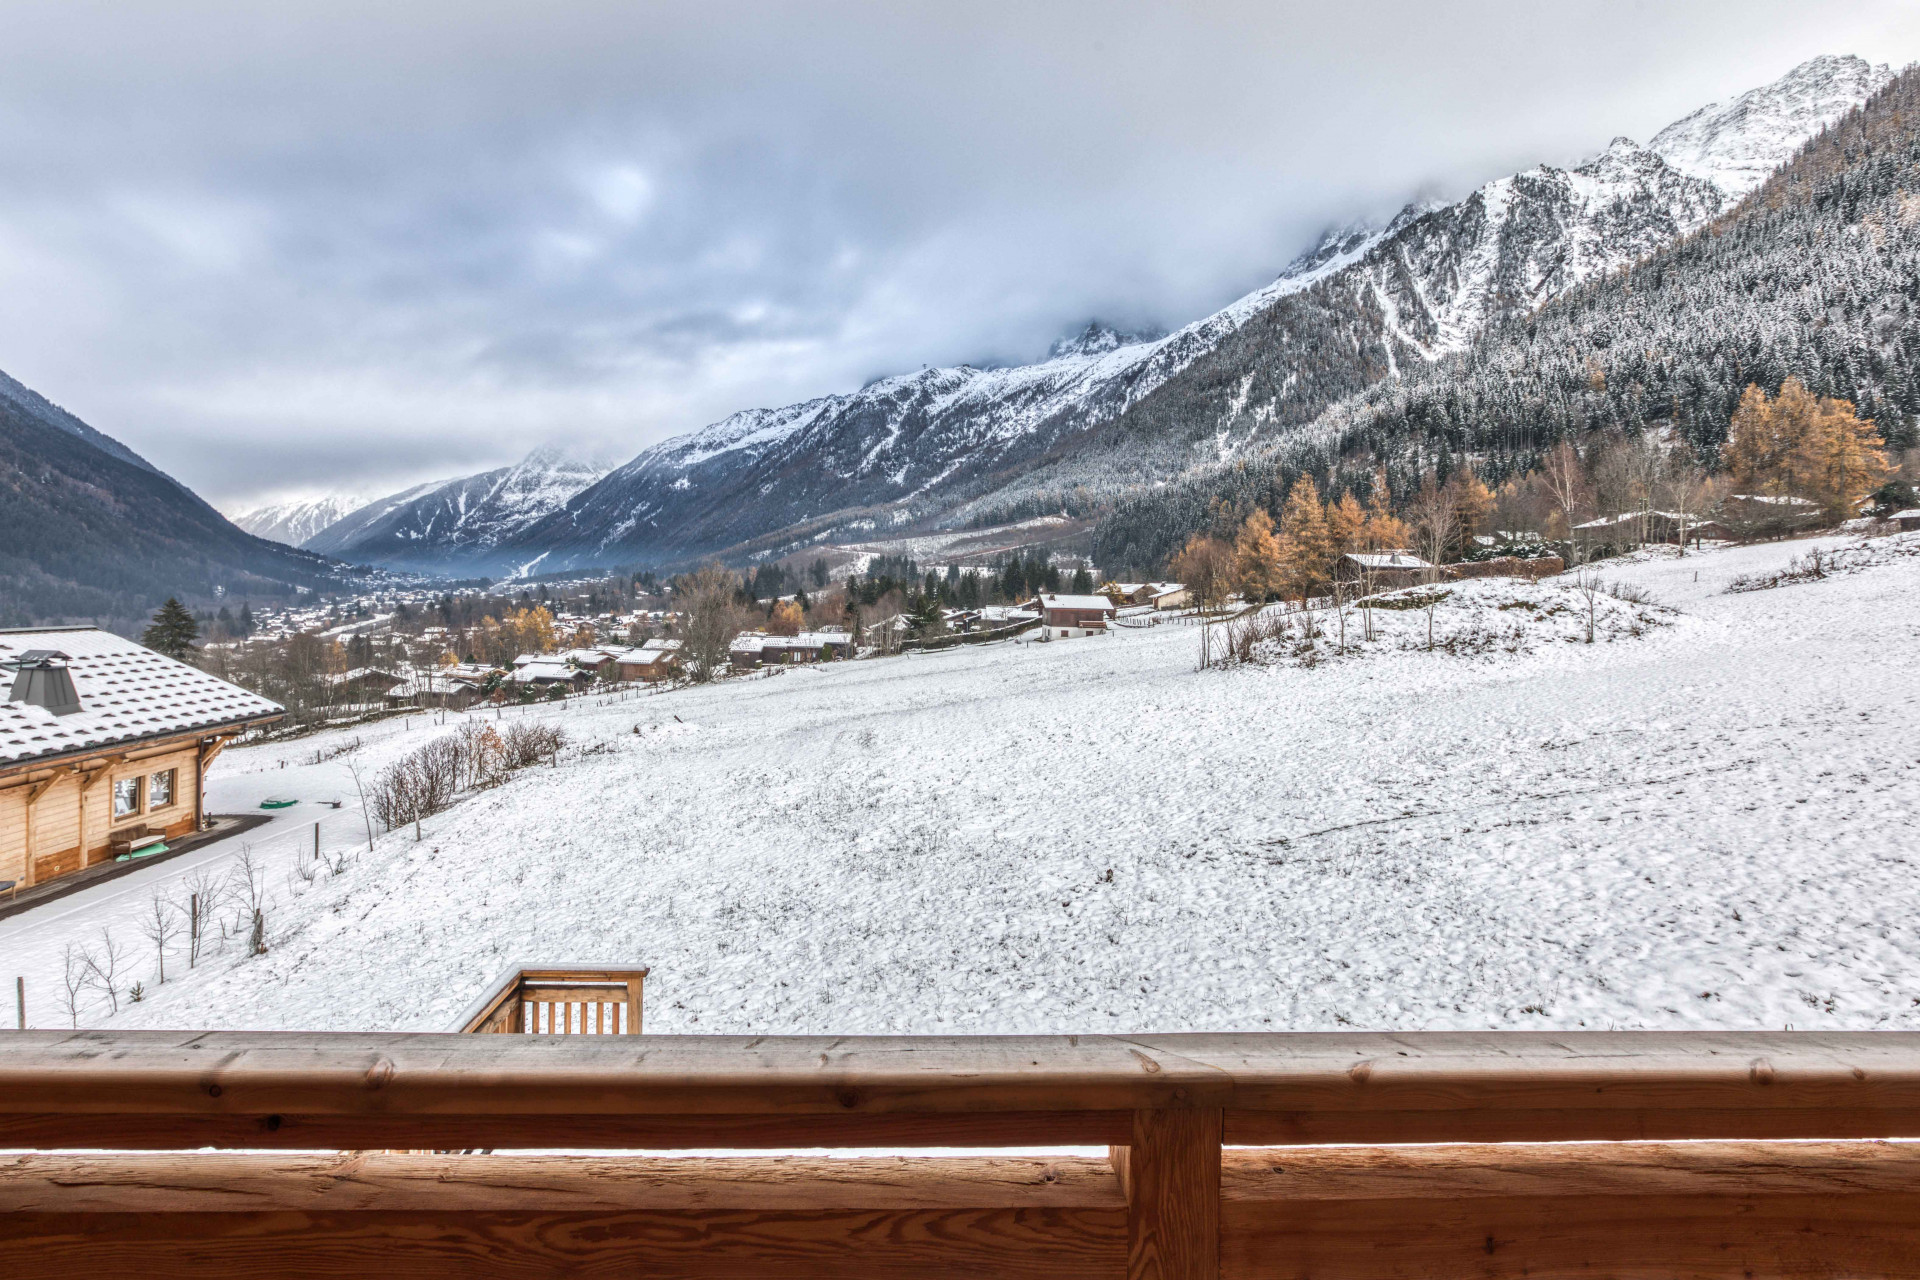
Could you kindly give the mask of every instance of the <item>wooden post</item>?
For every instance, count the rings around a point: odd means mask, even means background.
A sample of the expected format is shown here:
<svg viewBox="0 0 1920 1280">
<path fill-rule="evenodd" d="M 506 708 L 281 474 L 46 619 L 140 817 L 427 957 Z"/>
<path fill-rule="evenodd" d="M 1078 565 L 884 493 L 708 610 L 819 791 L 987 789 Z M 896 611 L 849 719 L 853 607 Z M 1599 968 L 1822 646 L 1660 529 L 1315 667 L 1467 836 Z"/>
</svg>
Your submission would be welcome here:
<svg viewBox="0 0 1920 1280">
<path fill-rule="evenodd" d="M 1110 1151 L 1128 1204 L 1128 1280 L 1219 1280 L 1220 1178 L 1224 1115 L 1219 1109 L 1139 1110 L 1133 1114 L 1132 1145 Z"/>
<path fill-rule="evenodd" d="M 24 976 L 16 976 L 17 1026 L 19 1030 L 26 1030 L 24 983 Z"/>
<path fill-rule="evenodd" d="M 642 1032 L 642 1009 L 644 974 L 630 976 L 626 981 L 627 993 L 625 1034 L 637 1034 Z"/>
</svg>

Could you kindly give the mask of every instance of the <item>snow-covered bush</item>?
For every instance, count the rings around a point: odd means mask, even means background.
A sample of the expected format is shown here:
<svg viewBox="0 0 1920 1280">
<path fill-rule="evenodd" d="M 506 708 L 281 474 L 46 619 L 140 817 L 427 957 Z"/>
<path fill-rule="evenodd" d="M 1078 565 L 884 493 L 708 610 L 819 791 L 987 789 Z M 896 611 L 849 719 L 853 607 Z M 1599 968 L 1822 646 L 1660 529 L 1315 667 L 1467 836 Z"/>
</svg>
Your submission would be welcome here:
<svg viewBox="0 0 1920 1280">
<path fill-rule="evenodd" d="M 1453 655 L 1517 655 L 1555 644 L 1611 643 L 1671 624 L 1676 614 L 1638 591 L 1595 579 L 1532 583 L 1517 579 L 1472 579 L 1442 587 L 1419 586 L 1383 593 L 1345 606 L 1302 613 L 1274 609 L 1228 623 L 1228 641 L 1221 664 L 1312 666 L 1320 662 L 1396 652 L 1428 651 Z"/>
</svg>

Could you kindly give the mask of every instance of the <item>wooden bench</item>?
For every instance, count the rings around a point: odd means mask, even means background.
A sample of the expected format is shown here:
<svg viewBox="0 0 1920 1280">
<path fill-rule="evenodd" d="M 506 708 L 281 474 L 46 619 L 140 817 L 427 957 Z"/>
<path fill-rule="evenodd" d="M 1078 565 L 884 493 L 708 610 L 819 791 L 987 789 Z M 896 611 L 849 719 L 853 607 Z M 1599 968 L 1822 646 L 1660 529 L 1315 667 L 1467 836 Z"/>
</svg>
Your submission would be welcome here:
<svg viewBox="0 0 1920 1280">
<path fill-rule="evenodd" d="M 116 859 L 133 853 L 152 844 L 165 842 L 166 836 L 163 829 L 141 824 L 120 829 L 109 833 L 109 859 Z"/>
</svg>

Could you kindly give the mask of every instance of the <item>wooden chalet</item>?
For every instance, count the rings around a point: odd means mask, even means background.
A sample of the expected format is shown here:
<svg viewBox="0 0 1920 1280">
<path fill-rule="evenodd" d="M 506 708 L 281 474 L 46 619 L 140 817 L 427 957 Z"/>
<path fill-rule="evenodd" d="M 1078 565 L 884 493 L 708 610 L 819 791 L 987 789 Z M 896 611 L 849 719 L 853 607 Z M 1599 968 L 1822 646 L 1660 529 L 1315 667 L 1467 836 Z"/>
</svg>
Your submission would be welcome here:
<svg viewBox="0 0 1920 1280">
<path fill-rule="evenodd" d="M 1369 552 L 1355 552 L 1342 555 L 1336 566 L 1336 574 L 1340 582 L 1360 584 L 1365 590 L 1389 590 L 1432 582 L 1440 575 L 1441 571 L 1410 551 L 1389 549 Z"/>
<path fill-rule="evenodd" d="M 654 640 L 636 648 L 623 651 L 615 656 L 613 668 L 614 677 L 623 682 L 657 683 L 671 678 L 678 672 L 681 659 L 681 640 Z"/>
<path fill-rule="evenodd" d="M 1107 595 L 1075 595 L 1044 592 L 1039 594 L 1033 606 L 1040 613 L 1044 627 L 1061 638 L 1107 631 L 1107 622 L 1116 612 L 1115 602 Z"/>
<path fill-rule="evenodd" d="M 246 729 L 281 720 L 285 709 L 246 690 L 92 626 L 0 631 L 0 680 L 9 681 L 6 702 L 0 702 L 0 882 L 27 887 L 199 829 L 203 820 L 203 785 L 207 766 L 232 737 Z"/>
</svg>

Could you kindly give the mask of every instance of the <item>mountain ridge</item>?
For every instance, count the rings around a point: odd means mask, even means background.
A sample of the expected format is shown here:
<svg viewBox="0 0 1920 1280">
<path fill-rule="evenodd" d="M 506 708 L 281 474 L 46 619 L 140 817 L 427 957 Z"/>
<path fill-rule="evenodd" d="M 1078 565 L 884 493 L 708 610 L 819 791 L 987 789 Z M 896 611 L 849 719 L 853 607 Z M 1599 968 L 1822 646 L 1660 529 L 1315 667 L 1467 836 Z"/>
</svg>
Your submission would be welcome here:
<svg viewBox="0 0 1920 1280">
<path fill-rule="evenodd" d="M 1459 202 L 1416 202 L 1379 227 L 1355 225 L 1331 231 L 1268 285 L 1160 339 L 1087 350 L 1065 342 L 1051 359 L 1011 369 L 935 368 L 878 380 L 859 391 L 743 413 L 653 446 L 498 546 L 503 555 L 555 569 L 612 563 L 682 562 L 793 529 L 799 541 L 933 521 L 980 523 L 1105 502 L 1261 445 L 1410 362 L 1429 362 L 1459 350 L 1487 324 L 1526 313 L 1564 290 L 1643 258 L 1723 212 L 1747 192 L 1757 158 L 1788 155 L 1891 74 L 1854 57 L 1819 57 L 1726 103 L 1709 104 L 1655 135 L 1691 167 L 1721 176 L 1719 183 L 1670 163 L 1656 150 L 1621 138 L 1569 170 L 1543 165 L 1485 183 Z"/>
</svg>

